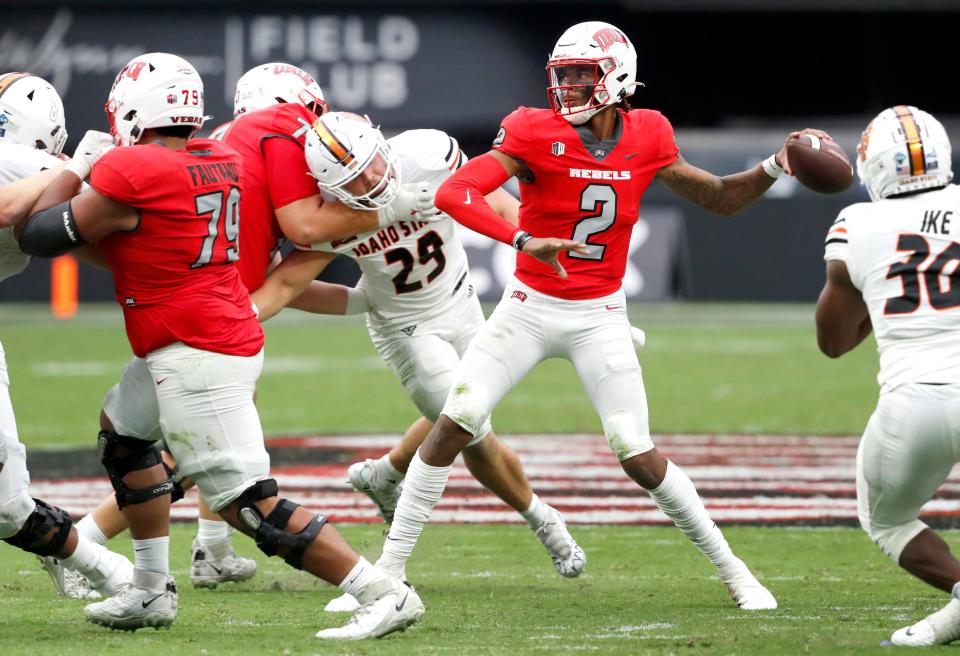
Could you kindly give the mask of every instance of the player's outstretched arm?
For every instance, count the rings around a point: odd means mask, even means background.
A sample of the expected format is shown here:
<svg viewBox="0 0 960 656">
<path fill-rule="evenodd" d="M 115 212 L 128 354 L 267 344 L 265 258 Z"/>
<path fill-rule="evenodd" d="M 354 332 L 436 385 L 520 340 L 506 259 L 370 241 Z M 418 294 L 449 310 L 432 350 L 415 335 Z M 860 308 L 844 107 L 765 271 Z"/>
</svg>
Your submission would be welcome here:
<svg viewBox="0 0 960 656">
<path fill-rule="evenodd" d="M 285 236 L 296 244 L 306 245 L 348 238 L 361 233 L 378 229 L 378 212 L 353 209 L 338 201 L 324 199 L 318 194 L 288 204 L 275 210 L 278 222 Z"/>
<path fill-rule="evenodd" d="M 358 287 L 353 287 L 314 280 L 310 282 L 304 291 L 299 296 L 289 303 L 288 307 L 315 314 L 338 315 L 363 314 L 371 309 L 364 290 Z"/>
<path fill-rule="evenodd" d="M 816 313 L 817 338 L 820 350 L 829 357 L 836 358 L 850 351 L 862 342 L 871 332 L 872 326 L 868 310 L 860 292 L 852 283 L 845 262 L 838 260 L 829 260 L 826 266 L 826 282 L 817 302 Z"/>
<path fill-rule="evenodd" d="M 251 299 L 258 309 L 260 322 L 265 321 L 278 313 L 300 295 L 336 255 L 324 252 L 298 250 L 291 253 L 269 274 L 263 284 L 251 294 Z"/>
<path fill-rule="evenodd" d="M 825 132 L 813 128 L 789 134 L 783 147 L 775 156 L 769 174 L 762 163 L 749 170 L 726 176 L 718 176 L 690 164 L 681 157 L 658 172 L 655 178 L 663 183 L 676 194 L 689 200 L 699 206 L 722 215 L 728 216 L 736 214 L 750 205 L 763 195 L 776 180 L 780 171 L 792 174 L 787 157 L 786 143 L 806 133 L 814 134 L 822 138 L 830 138 Z"/>
<path fill-rule="evenodd" d="M 0 228 L 7 227 L 21 221 L 29 215 L 30 211 L 43 192 L 60 173 L 62 167 L 52 168 L 23 179 L 0 186 Z"/>
</svg>

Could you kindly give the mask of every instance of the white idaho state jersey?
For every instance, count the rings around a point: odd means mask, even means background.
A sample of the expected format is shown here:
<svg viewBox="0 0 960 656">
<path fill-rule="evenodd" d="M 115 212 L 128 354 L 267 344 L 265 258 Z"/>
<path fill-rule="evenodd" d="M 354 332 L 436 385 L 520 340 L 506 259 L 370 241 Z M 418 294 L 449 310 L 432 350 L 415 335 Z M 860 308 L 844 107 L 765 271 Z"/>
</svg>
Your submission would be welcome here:
<svg viewBox="0 0 960 656">
<path fill-rule="evenodd" d="M 312 244 L 310 249 L 342 254 L 357 260 L 363 274 L 362 280 L 371 308 L 369 319 L 371 326 L 379 330 L 399 329 L 442 313 L 454 304 L 454 295 L 469 284 L 467 256 L 458 238 L 452 218 L 435 222 L 400 221 L 380 229 L 335 242 Z M 398 160 L 402 183 L 418 182 L 427 184 L 434 190 L 466 161 L 456 141 L 443 132 L 434 130 L 409 130 L 387 140 Z"/>
<path fill-rule="evenodd" d="M 0 186 L 31 176 L 45 169 L 53 168 L 62 164 L 61 160 L 43 151 L 23 145 L 0 142 Z M 0 281 L 24 271 L 31 258 L 20 251 L 18 243 L 14 236 L 12 227 L 0 228 Z"/>
<path fill-rule="evenodd" d="M 842 211 L 828 232 L 824 259 L 845 261 L 854 286 L 860 290 L 868 308 L 880 355 L 879 383 L 884 391 L 912 382 L 937 383 L 960 383 L 960 186 L 950 184 L 945 188 L 905 197 L 851 205 Z"/>
</svg>

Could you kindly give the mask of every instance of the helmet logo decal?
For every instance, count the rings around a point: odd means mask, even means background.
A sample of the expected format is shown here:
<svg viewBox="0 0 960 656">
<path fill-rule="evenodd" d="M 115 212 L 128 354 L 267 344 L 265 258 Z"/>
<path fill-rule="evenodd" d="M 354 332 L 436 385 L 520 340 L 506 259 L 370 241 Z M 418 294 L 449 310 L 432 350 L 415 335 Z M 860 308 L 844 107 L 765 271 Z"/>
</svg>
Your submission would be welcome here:
<svg viewBox="0 0 960 656">
<path fill-rule="evenodd" d="M 146 64 L 145 62 L 132 62 L 121 71 L 119 78 L 128 77 L 136 81 Z"/>
<path fill-rule="evenodd" d="M 176 94 L 168 94 L 166 100 L 168 104 L 175 104 L 178 102 L 178 98 Z"/>
<path fill-rule="evenodd" d="M 297 67 L 287 64 L 279 64 L 273 67 L 273 73 L 276 75 L 280 75 L 285 73 L 289 73 L 295 75 L 301 79 L 305 85 L 315 84 L 315 80 L 305 71 Z"/>
<path fill-rule="evenodd" d="M 611 27 L 602 29 L 593 35 L 593 39 L 605 54 L 614 43 L 620 43 L 627 44 L 626 37 L 618 30 Z"/>
<path fill-rule="evenodd" d="M 320 138 L 321 142 L 327 149 L 337 160 L 338 164 L 349 165 L 354 159 L 353 155 L 327 127 L 322 120 L 317 120 L 313 126 L 314 131 Z"/>
</svg>

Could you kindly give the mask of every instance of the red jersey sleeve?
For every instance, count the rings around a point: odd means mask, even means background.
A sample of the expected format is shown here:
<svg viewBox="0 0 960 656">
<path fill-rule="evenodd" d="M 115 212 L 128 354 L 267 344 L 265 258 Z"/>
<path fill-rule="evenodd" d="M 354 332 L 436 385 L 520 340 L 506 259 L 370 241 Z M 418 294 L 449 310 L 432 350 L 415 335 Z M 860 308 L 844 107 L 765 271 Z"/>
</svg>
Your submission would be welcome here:
<svg viewBox="0 0 960 656">
<path fill-rule="evenodd" d="M 661 113 L 657 111 L 651 111 L 649 115 L 651 123 L 651 130 L 659 135 L 658 142 L 659 146 L 655 155 L 655 161 L 660 165 L 656 168 L 662 168 L 671 164 L 679 158 L 679 149 L 675 141 L 675 137 L 673 127 L 667 118 Z"/>
<path fill-rule="evenodd" d="M 516 159 L 523 160 L 529 151 L 530 135 L 529 123 L 527 117 L 527 108 L 521 106 L 502 120 L 497 136 L 492 143 L 492 149 L 499 151 Z"/>
<path fill-rule="evenodd" d="M 90 185 L 99 193 L 119 203 L 133 206 L 142 199 L 141 186 L 133 178 L 133 173 L 142 163 L 131 160 L 129 148 L 114 148 L 101 157 L 92 168 L 90 179 Z"/>
<path fill-rule="evenodd" d="M 317 180 L 310 175 L 302 146 L 291 137 L 271 136 L 262 141 L 261 146 L 264 158 L 268 190 L 272 206 L 277 209 L 293 202 L 319 194 Z"/>
</svg>

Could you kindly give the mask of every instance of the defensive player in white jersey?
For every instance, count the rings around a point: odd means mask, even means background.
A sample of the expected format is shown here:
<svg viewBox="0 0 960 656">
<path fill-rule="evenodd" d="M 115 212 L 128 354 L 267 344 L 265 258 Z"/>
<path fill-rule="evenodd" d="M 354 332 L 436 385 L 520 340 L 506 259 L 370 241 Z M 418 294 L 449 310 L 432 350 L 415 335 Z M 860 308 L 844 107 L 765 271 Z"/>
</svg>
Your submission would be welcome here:
<svg viewBox="0 0 960 656">
<path fill-rule="evenodd" d="M 960 639 L 960 562 L 951 553 L 949 546 L 918 518 L 921 506 L 931 499 L 960 456 L 960 187 L 951 184 L 951 146 L 944 128 L 930 113 L 902 104 L 882 111 L 865 129 L 858 149 L 857 170 L 872 202 L 854 204 L 842 210 L 826 235 L 826 282 L 816 308 L 817 340 L 822 351 L 834 359 L 853 349 L 874 330 L 880 357 L 878 404 L 865 429 L 857 454 L 857 501 L 861 526 L 886 554 L 908 572 L 953 597 L 943 609 L 892 634 L 891 643 L 902 646 L 928 646 Z"/>
<path fill-rule="evenodd" d="M 363 274 L 359 286 L 365 296 L 368 329 L 376 349 L 400 379 L 411 399 L 428 421 L 435 421 L 449 390 L 451 377 L 470 340 L 485 320 L 470 278 L 467 259 L 452 219 L 433 223 L 404 221 L 342 241 L 309 245 L 309 251 L 297 251 L 283 261 L 252 296 L 265 321 L 297 296 L 337 253 L 356 259 Z M 320 117 L 306 137 L 306 159 L 322 190 L 355 207 L 370 207 L 390 202 L 401 180 L 437 186 L 466 161 L 455 139 L 437 130 L 409 130 L 388 140 L 367 119 L 349 113 L 328 113 Z M 569 533 L 559 512 L 543 502 L 532 492 L 515 453 L 495 437 L 488 422 L 464 452 L 464 462 L 477 479 L 522 514 L 547 549 L 560 575 L 576 577 L 585 565 L 585 555 Z M 515 220 L 518 202 L 500 188 L 487 196 L 501 214 Z M 341 598 L 330 603 L 329 610 L 349 610 L 350 600 Z M 371 467 L 369 462 L 353 466 Z"/>
<path fill-rule="evenodd" d="M 62 595 L 69 597 L 90 598 L 114 594 L 132 579 L 133 567 L 127 559 L 91 541 L 74 527 L 68 513 L 28 495 L 29 476 L 26 466 L 24 446 L 19 440 L 8 389 L 10 385 L 3 348 L 0 344 L 0 539 L 40 557 Z M 20 251 L 11 221 L 29 208 L 64 164 L 59 156 L 67 137 L 62 102 L 52 86 L 40 78 L 24 73 L 0 74 L 0 282 L 19 273 L 29 264 L 29 257 Z M 99 139 L 95 134 L 93 139 L 83 139 L 69 167 L 87 169 L 102 151 L 93 147 Z"/>
</svg>

